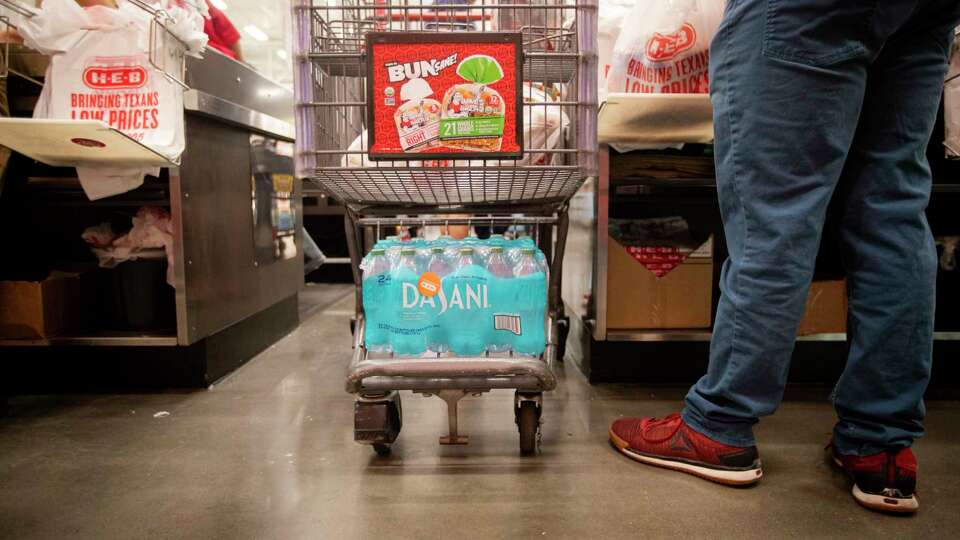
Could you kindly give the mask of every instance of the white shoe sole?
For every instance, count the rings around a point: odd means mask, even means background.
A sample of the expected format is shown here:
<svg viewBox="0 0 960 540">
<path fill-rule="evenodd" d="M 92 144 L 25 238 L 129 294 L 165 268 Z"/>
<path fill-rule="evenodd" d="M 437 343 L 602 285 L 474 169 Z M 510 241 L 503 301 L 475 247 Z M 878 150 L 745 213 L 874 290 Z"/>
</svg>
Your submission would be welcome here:
<svg viewBox="0 0 960 540">
<path fill-rule="evenodd" d="M 852 489 L 852 493 L 857 502 L 869 509 L 900 513 L 913 513 L 917 511 L 919 507 L 919 503 L 915 495 L 906 498 L 896 497 L 891 497 L 866 493 L 860 490 L 855 483 Z"/>
<path fill-rule="evenodd" d="M 753 484 L 759 481 L 763 475 L 762 468 L 743 470 L 726 470 L 700 466 L 689 463 L 653 457 L 637 453 L 630 450 L 627 443 L 618 437 L 611 430 L 610 435 L 611 440 L 621 453 L 641 463 L 678 471 L 694 475 L 704 479 L 727 485 L 742 486 Z"/>
<path fill-rule="evenodd" d="M 919 502 L 915 494 L 908 497 L 893 497 L 882 495 L 872 494 L 863 492 L 854 482 L 852 489 L 852 495 L 857 502 L 868 509 L 887 512 L 904 513 L 915 513 L 919 508 Z M 833 462 L 842 469 L 842 462 L 834 456 Z"/>
</svg>

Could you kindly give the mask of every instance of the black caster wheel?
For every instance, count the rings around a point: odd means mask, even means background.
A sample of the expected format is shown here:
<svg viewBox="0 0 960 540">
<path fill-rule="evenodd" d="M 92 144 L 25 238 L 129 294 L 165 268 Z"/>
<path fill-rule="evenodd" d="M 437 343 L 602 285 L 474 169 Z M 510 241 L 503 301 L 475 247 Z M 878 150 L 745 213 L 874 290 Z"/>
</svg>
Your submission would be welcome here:
<svg viewBox="0 0 960 540">
<path fill-rule="evenodd" d="M 535 453 L 537 448 L 537 441 L 539 429 L 539 420 L 540 412 L 535 402 L 529 401 L 522 401 L 517 411 L 517 421 L 519 432 L 520 451 L 522 455 L 531 455 Z"/>
<path fill-rule="evenodd" d="M 372 445 L 377 453 L 382 455 L 389 453 L 391 444 L 397 439 L 402 427 L 402 413 L 399 392 L 393 391 L 385 395 L 362 397 L 355 402 L 354 417 L 354 440 L 359 443 Z"/>
<path fill-rule="evenodd" d="M 564 317 L 557 320 L 558 337 L 556 360 L 561 362 L 564 360 L 566 347 L 570 326 L 568 317 Z"/>
</svg>

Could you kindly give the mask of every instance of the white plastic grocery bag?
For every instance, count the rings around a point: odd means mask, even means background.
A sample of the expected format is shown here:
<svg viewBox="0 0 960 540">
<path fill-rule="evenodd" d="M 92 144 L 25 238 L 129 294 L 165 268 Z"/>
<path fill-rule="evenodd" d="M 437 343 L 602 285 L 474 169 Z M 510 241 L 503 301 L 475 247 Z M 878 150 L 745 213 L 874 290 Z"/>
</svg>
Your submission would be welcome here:
<svg viewBox="0 0 960 540">
<path fill-rule="evenodd" d="M 954 44 L 951 56 L 950 65 L 944 89 L 945 127 L 945 138 L 944 143 L 946 150 L 946 156 L 953 159 L 960 158 L 960 26 L 956 31 Z"/>
<path fill-rule="evenodd" d="M 72 0 L 45 0 L 41 14 L 33 18 L 24 29 L 27 45 L 52 55 L 46 75 L 46 82 L 34 114 L 38 118 L 90 120 L 101 120 L 173 160 L 177 159 L 184 149 L 182 89 L 151 66 L 148 56 L 148 41 L 150 17 L 146 12 L 123 1 L 118 10 L 100 6 L 81 8 Z"/>
<path fill-rule="evenodd" d="M 598 15 L 598 82 L 599 96 L 601 101 L 605 100 L 614 47 L 621 30 L 624 19 L 638 0 L 600 0 Z"/>
<path fill-rule="evenodd" d="M 608 92 L 651 93 L 709 93 L 709 47 L 723 14 L 725 0 L 644 0 L 637 2 L 623 21 L 623 25 L 614 47 L 608 81 Z"/>
<path fill-rule="evenodd" d="M 185 147 L 182 88 L 152 66 L 149 59 L 149 35 L 152 16 L 142 9 L 120 0 L 118 10 L 103 6 L 81 7 L 73 0 L 45 0 L 40 13 L 24 24 L 21 29 L 26 45 L 51 56 L 43 89 L 34 112 L 34 118 L 86 120 L 100 120 L 152 149 L 172 161 L 177 162 Z M 144 174 L 159 174 L 157 168 L 135 166 L 122 168 L 78 167 L 78 175 L 89 198 L 96 199 L 132 189 L 142 184 Z M 205 39 L 195 44 L 202 49 Z"/>
</svg>

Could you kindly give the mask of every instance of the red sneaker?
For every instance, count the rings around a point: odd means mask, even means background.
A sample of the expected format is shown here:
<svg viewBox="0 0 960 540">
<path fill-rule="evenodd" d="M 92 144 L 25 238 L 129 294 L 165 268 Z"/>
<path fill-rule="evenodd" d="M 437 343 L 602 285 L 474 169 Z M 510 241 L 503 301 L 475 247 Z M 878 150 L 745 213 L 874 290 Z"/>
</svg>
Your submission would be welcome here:
<svg viewBox="0 0 960 540">
<path fill-rule="evenodd" d="M 853 480 L 852 494 L 857 502 L 863 506 L 873 510 L 902 513 L 912 513 L 918 511 L 919 503 L 915 494 L 918 468 L 917 460 L 910 447 L 866 456 L 840 455 L 833 448 L 832 453 L 835 464 L 842 468 Z"/>
<path fill-rule="evenodd" d="M 761 480 L 762 470 L 757 447 L 734 447 L 713 440 L 693 430 L 675 413 L 663 419 L 645 418 L 621 418 L 612 423 L 609 433 L 610 441 L 616 448 L 629 457 L 643 463 L 689 473 L 713 481 L 730 485 L 749 485 Z"/>
</svg>

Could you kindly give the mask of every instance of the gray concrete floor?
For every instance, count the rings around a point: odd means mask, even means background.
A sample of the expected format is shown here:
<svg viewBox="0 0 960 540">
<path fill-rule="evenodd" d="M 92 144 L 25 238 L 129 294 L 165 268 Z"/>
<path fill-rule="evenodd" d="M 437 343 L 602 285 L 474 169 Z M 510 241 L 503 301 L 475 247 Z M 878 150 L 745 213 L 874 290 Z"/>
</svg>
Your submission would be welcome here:
<svg viewBox="0 0 960 540">
<path fill-rule="evenodd" d="M 859 508 L 852 500 L 846 480 L 824 462 L 822 450 L 834 420 L 823 389 L 802 393 L 757 428 L 766 476 L 757 487 L 745 489 L 726 488 L 696 478 L 637 464 L 615 453 L 607 443 L 608 421 L 622 414 L 665 415 L 677 409 L 684 390 L 587 384 L 574 367 L 561 368 L 562 386 L 546 398 L 542 454 L 526 458 L 518 456 L 511 392 L 498 392 L 463 402 L 462 426 L 473 437 L 469 447 L 440 447 L 436 440 L 445 427 L 445 410 L 441 400 L 403 394 L 405 427 L 392 457 L 380 458 L 352 441 L 352 398 L 341 389 L 351 341 L 348 324 L 353 299 L 348 288 L 311 291 L 312 298 L 341 299 L 314 313 L 300 328 L 223 381 L 206 391 L 136 395 L 21 397 L 13 399 L 11 416 L 0 420 L 0 538 L 123 538 L 146 537 L 237 538 L 426 538 L 837 537 L 960 537 L 960 403 L 929 403 L 928 436 L 915 445 L 921 462 L 921 513 L 909 519 L 878 515 Z"/>
</svg>

